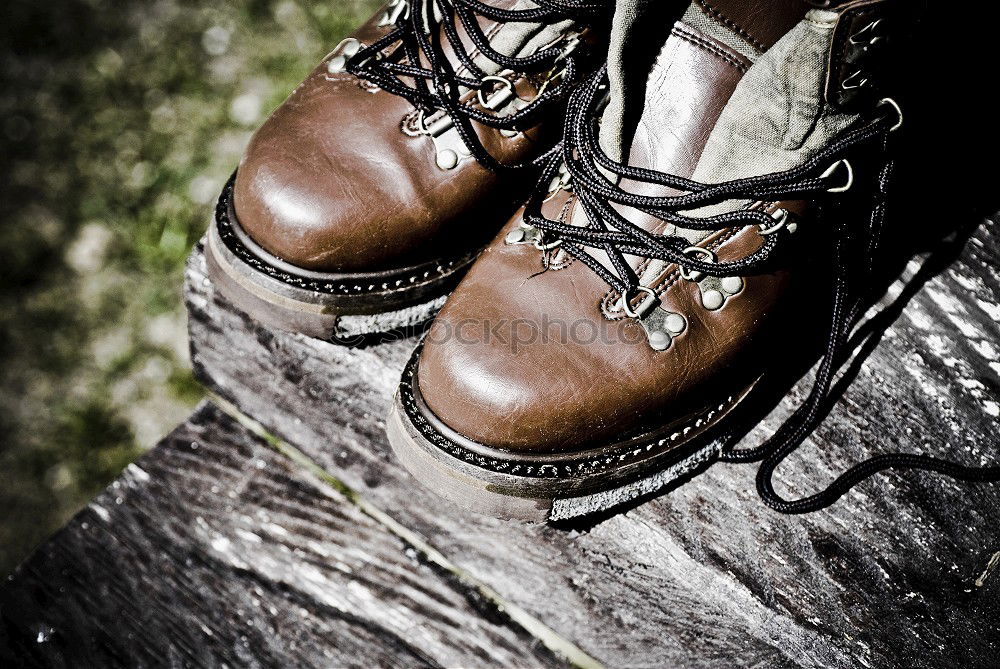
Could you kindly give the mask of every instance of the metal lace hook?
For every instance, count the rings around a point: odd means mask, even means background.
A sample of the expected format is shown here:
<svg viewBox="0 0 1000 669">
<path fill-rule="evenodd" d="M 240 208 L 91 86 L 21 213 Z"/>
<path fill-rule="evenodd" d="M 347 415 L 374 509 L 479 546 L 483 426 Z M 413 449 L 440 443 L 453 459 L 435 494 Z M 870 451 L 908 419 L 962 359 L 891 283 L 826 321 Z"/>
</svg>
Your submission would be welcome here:
<svg viewBox="0 0 1000 669">
<path fill-rule="evenodd" d="M 830 193 L 843 193 L 848 191 L 853 186 L 854 180 L 854 173 L 853 168 L 849 160 L 845 159 L 840 159 L 829 167 L 824 173 L 820 175 L 821 179 L 827 178 L 833 175 L 842 163 L 846 168 L 848 173 L 848 178 L 847 183 L 843 186 L 826 189 Z"/>
<path fill-rule="evenodd" d="M 898 115 L 899 119 L 895 125 L 890 128 L 889 132 L 894 132 L 902 127 L 904 120 L 904 116 L 900 106 L 893 98 L 887 97 L 880 100 L 877 106 L 889 105 L 894 108 Z"/>
<path fill-rule="evenodd" d="M 541 244 L 541 238 L 540 238 L 534 242 L 535 248 L 540 251 L 548 251 L 556 248 L 562 245 L 563 241 L 562 239 L 558 239 L 553 242 L 546 244 Z"/>
<path fill-rule="evenodd" d="M 699 254 L 707 258 L 707 262 L 714 264 L 717 259 L 715 254 L 711 250 L 696 246 L 691 246 L 681 251 L 685 255 Z M 681 265 L 680 270 L 680 275 L 684 280 L 689 281 L 696 282 L 700 280 L 704 273 L 697 271 L 690 271 Z"/>
<path fill-rule="evenodd" d="M 770 225 L 766 225 L 762 224 L 758 225 L 758 235 L 765 236 L 775 233 L 785 227 L 789 219 L 790 214 L 787 209 L 777 208 L 770 216 L 775 222 Z"/>
<path fill-rule="evenodd" d="M 331 52 L 331 57 L 327 64 L 327 72 L 332 75 L 345 72 L 348 62 L 356 56 L 358 52 L 366 48 L 366 44 L 355 38 L 346 38 L 339 43 Z"/>
<path fill-rule="evenodd" d="M 508 96 L 513 93 L 513 84 L 508 78 L 492 75 L 482 77 L 482 83 L 490 82 L 494 82 L 499 84 L 506 89 L 505 94 Z M 487 109 L 494 109 L 491 105 L 491 99 L 485 98 L 481 87 L 477 92 L 477 96 L 481 106 Z M 495 91 L 491 97 L 494 98 L 501 91 Z"/>
<path fill-rule="evenodd" d="M 418 129 L 418 133 L 424 135 L 429 136 L 430 132 L 426 126 L 426 114 L 424 109 L 419 109 L 416 120 L 416 124 Z"/>
<path fill-rule="evenodd" d="M 658 300 L 658 296 L 654 290 L 648 287 L 640 285 L 634 291 L 635 294 L 641 293 L 646 293 L 646 297 L 633 311 L 630 306 L 629 293 L 623 293 L 620 299 L 620 303 L 624 312 L 629 318 L 640 319 L 644 317 L 655 304 Z"/>
</svg>

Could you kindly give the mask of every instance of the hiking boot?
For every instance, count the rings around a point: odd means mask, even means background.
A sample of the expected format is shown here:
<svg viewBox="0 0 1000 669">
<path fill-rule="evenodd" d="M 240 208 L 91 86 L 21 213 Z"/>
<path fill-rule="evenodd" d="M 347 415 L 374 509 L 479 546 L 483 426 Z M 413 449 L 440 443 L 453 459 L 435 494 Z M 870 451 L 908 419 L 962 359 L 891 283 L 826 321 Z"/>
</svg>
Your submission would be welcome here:
<svg viewBox="0 0 1000 669">
<path fill-rule="evenodd" d="M 597 29 L 607 11 L 597 0 L 499 0 L 491 5 L 472 0 L 394 0 L 329 54 L 254 135 L 234 177 L 222 194 L 208 241 L 209 270 L 220 289 L 238 306 L 265 324 L 321 338 L 348 338 L 410 326 L 429 319 L 478 252 L 525 200 L 538 176 L 542 160 L 559 140 L 569 90 L 597 68 L 606 47 Z"/>
<path fill-rule="evenodd" d="M 884 142 L 901 121 L 898 105 L 885 97 L 887 60 L 896 19 L 892 0 L 863 0 L 817 10 L 798 0 L 697 2 L 688 7 L 653 60 L 645 82 L 630 81 L 627 73 L 639 71 L 632 47 L 642 26 L 655 25 L 618 4 L 608 66 L 573 94 L 562 154 L 549 164 L 534 196 L 500 233 L 456 289 L 406 369 L 387 428 L 396 455 L 422 482 L 465 507 L 505 517 L 558 520 L 598 512 L 662 489 L 719 456 L 729 429 L 769 366 L 782 359 L 797 334 L 790 330 L 809 304 L 828 305 L 829 272 L 818 272 L 814 255 L 846 254 L 842 232 L 846 224 L 869 232 L 863 250 L 874 248 L 882 208 L 871 206 L 889 179 Z M 837 300 L 831 338 L 840 346 L 849 309 L 836 273 Z M 790 427 L 797 438 L 804 422 Z"/>
</svg>

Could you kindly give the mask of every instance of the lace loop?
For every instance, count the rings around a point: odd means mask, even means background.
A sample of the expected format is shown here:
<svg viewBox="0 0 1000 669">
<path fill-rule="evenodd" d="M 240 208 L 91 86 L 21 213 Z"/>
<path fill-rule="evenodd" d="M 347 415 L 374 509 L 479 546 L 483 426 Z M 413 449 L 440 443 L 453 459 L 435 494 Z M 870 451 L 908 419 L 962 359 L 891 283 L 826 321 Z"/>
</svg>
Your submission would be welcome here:
<svg viewBox="0 0 1000 669">
<path fill-rule="evenodd" d="M 647 295 L 633 311 L 631 304 L 630 294 L 622 294 L 620 301 L 620 305 L 624 313 L 631 318 L 641 318 L 647 314 L 655 305 L 659 298 L 655 291 L 648 287 L 640 285 L 633 291 L 632 296 L 641 293 Z"/>
<path fill-rule="evenodd" d="M 735 449 L 736 435 L 732 436 L 720 459 L 731 462 L 761 461 L 756 478 L 757 492 L 767 505 L 783 513 L 804 513 L 827 507 L 857 483 L 885 469 L 915 469 L 932 471 L 966 481 L 1000 481 L 1000 467 L 969 467 L 922 455 L 894 454 L 879 455 L 850 468 L 823 491 L 797 500 L 787 500 L 774 491 L 773 478 L 776 468 L 799 447 L 822 420 L 825 406 L 831 401 L 831 385 L 847 345 L 848 337 L 862 310 L 865 295 L 853 286 L 870 274 L 884 222 L 888 186 L 894 169 L 889 153 L 889 136 L 901 127 L 903 115 L 899 105 L 889 97 L 878 103 L 874 119 L 846 131 L 797 167 L 781 172 L 713 184 L 700 183 L 678 176 L 625 165 L 606 155 L 596 138 L 594 111 L 607 74 L 602 68 L 571 96 L 562 147 L 546 167 L 535 195 L 525 208 L 524 221 L 563 240 L 563 249 L 585 264 L 622 296 L 622 305 L 627 316 L 638 319 L 657 302 L 646 297 L 640 309 L 632 309 L 628 298 L 642 291 L 655 296 L 653 289 L 641 285 L 625 254 L 677 264 L 682 278 L 697 281 L 704 275 L 722 277 L 760 273 L 786 235 L 773 234 L 789 225 L 789 212 L 781 208 L 779 218 L 751 208 L 701 218 L 685 213 L 710 204 L 729 201 L 765 202 L 807 198 L 818 201 L 817 222 L 830 221 L 834 274 L 827 344 L 808 397 L 769 439 L 755 448 Z M 756 252 L 735 261 L 716 263 L 714 253 L 673 234 L 654 234 L 628 220 L 613 204 L 643 212 L 673 226 L 709 232 L 755 224 L 764 241 Z M 873 150 L 885 158 L 878 173 L 876 198 L 867 226 L 849 226 L 841 216 L 825 217 L 823 202 L 842 197 L 855 187 L 855 171 L 847 156 L 857 150 Z M 543 198 L 552 197 L 547 185 L 561 170 L 566 172 L 587 218 L 586 225 L 570 225 L 546 219 L 541 213 Z M 619 179 L 680 190 L 680 195 L 642 197 L 619 186 Z M 865 246 L 862 277 L 855 277 L 848 246 L 859 241 Z M 604 251 L 613 271 L 590 254 L 587 249 Z M 846 170 L 846 180 L 834 178 Z"/>
<path fill-rule="evenodd" d="M 511 165 L 501 163 L 490 154 L 471 125 L 472 121 L 502 131 L 514 131 L 531 126 L 543 108 L 552 102 L 565 99 L 578 74 L 573 37 L 562 37 L 532 54 L 512 57 L 495 50 L 479 21 L 479 16 L 496 22 L 545 23 L 596 16 L 607 9 L 607 3 L 582 0 L 535 0 L 536 8 L 512 10 L 498 9 L 478 0 L 420 0 L 419 6 L 400 0 L 383 19 L 383 24 L 395 26 L 387 34 L 346 58 L 342 67 L 352 74 L 392 94 L 405 98 L 426 116 L 440 111 L 447 114 L 469 152 L 484 166 L 496 172 L 540 165 L 538 159 Z M 511 113 L 499 113 L 516 96 L 512 79 L 485 72 L 470 53 L 459 32 L 460 25 L 480 57 L 495 63 L 500 69 L 521 75 L 552 75 L 543 80 L 535 97 L 524 104 L 515 105 Z M 487 86 L 501 82 L 507 93 L 486 95 Z M 475 93 L 476 106 L 465 99 L 465 90 Z M 447 58 L 446 48 L 457 58 L 458 67 Z M 550 86 L 550 77 L 558 77 L 559 83 Z M 548 161 L 550 154 L 546 151 L 543 158 Z"/>
</svg>

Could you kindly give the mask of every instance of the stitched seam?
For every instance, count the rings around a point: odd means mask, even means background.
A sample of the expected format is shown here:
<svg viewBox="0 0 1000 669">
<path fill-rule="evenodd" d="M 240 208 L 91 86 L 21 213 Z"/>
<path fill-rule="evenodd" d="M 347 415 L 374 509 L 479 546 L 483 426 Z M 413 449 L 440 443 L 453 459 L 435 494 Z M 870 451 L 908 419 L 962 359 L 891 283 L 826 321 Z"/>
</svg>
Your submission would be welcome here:
<svg viewBox="0 0 1000 669">
<path fill-rule="evenodd" d="M 221 241 L 237 259 L 259 272 L 293 287 L 331 295 L 405 293 L 441 280 L 463 267 L 462 258 L 444 259 L 438 261 L 432 270 L 413 270 L 381 282 L 365 277 L 338 279 L 329 281 L 296 276 L 273 266 L 256 256 L 243 245 L 232 230 L 228 209 L 233 195 L 234 174 L 224 189 L 215 210 L 215 224 Z"/>
<path fill-rule="evenodd" d="M 695 438 L 703 434 L 727 417 L 732 407 L 736 404 L 734 396 L 730 395 L 717 406 L 712 402 L 700 412 L 673 426 L 673 433 L 637 439 L 637 443 L 630 446 L 612 444 L 612 449 L 605 454 L 573 461 L 535 464 L 529 461 L 518 461 L 515 456 L 508 460 L 503 460 L 478 454 L 454 442 L 433 428 L 416 405 L 413 389 L 418 356 L 423 347 L 419 344 L 405 367 L 400 384 L 399 397 L 407 419 L 431 445 L 459 460 L 479 468 L 523 478 L 554 479 L 598 473 L 621 466 L 652 452 L 654 448 L 658 450 L 652 457 L 660 457 L 681 447 L 690 442 L 680 439 L 693 430 L 702 430 Z"/>
<path fill-rule="evenodd" d="M 672 34 L 689 42 L 719 57 L 742 72 L 746 72 L 749 68 L 747 64 L 739 60 L 730 52 L 725 50 L 716 44 L 705 39 L 695 34 L 676 28 L 672 31 Z"/>
<path fill-rule="evenodd" d="M 758 40 L 750 34 L 747 30 L 725 15 L 718 9 L 708 3 L 707 0 L 695 0 L 710 17 L 721 23 L 749 41 L 751 45 L 762 51 L 766 51 L 766 47 Z"/>
</svg>

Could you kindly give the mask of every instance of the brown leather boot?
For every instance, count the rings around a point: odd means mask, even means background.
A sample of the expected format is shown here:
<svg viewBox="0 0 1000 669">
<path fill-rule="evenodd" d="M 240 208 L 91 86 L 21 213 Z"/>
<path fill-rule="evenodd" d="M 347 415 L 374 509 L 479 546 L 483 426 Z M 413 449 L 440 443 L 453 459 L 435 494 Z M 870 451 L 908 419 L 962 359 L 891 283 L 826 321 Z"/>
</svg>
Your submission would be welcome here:
<svg viewBox="0 0 1000 669">
<path fill-rule="evenodd" d="M 405 327 L 428 319 L 478 252 L 525 200 L 539 174 L 541 160 L 560 138 L 568 92 L 584 76 L 593 73 L 607 49 L 598 27 L 609 13 L 603 0 L 500 0 L 487 5 L 476 0 L 394 0 L 333 51 L 257 131 L 219 203 L 208 243 L 209 269 L 220 288 L 243 309 L 266 324 L 318 337 L 342 338 Z"/>
<path fill-rule="evenodd" d="M 883 142 L 901 120 L 898 106 L 881 93 L 892 25 L 891 0 L 858 0 L 830 10 L 811 9 L 800 0 L 695 1 L 672 29 L 650 72 L 644 89 L 622 83 L 629 52 L 612 43 L 611 71 L 598 74 L 572 97 L 563 155 L 549 164 L 535 197 L 506 226 L 456 289 L 405 372 L 387 429 L 396 454 L 420 480 L 463 506 L 506 517 L 559 519 L 595 512 L 660 489 L 716 457 L 725 442 L 725 427 L 752 395 L 766 369 L 804 337 L 794 329 L 808 303 L 828 304 L 826 288 L 808 251 L 845 254 L 844 237 L 825 234 L 847 225 L 871 232 L 858 247 L 870 252 L 882 210 L 869 204 L 888 180 Z M 841 345 L 849 309 L 837 274 L 832 347 Z M 611 99 L 596 130 L 603 87 L 610 76 Z M 859 196 L 866 217 L 847 214 L 851 196 Z M 640 106 L 638 124 L 627 122 L 632 102 Z M 789 428 L 798 437 L 804 421 Z"/>
</svg>

